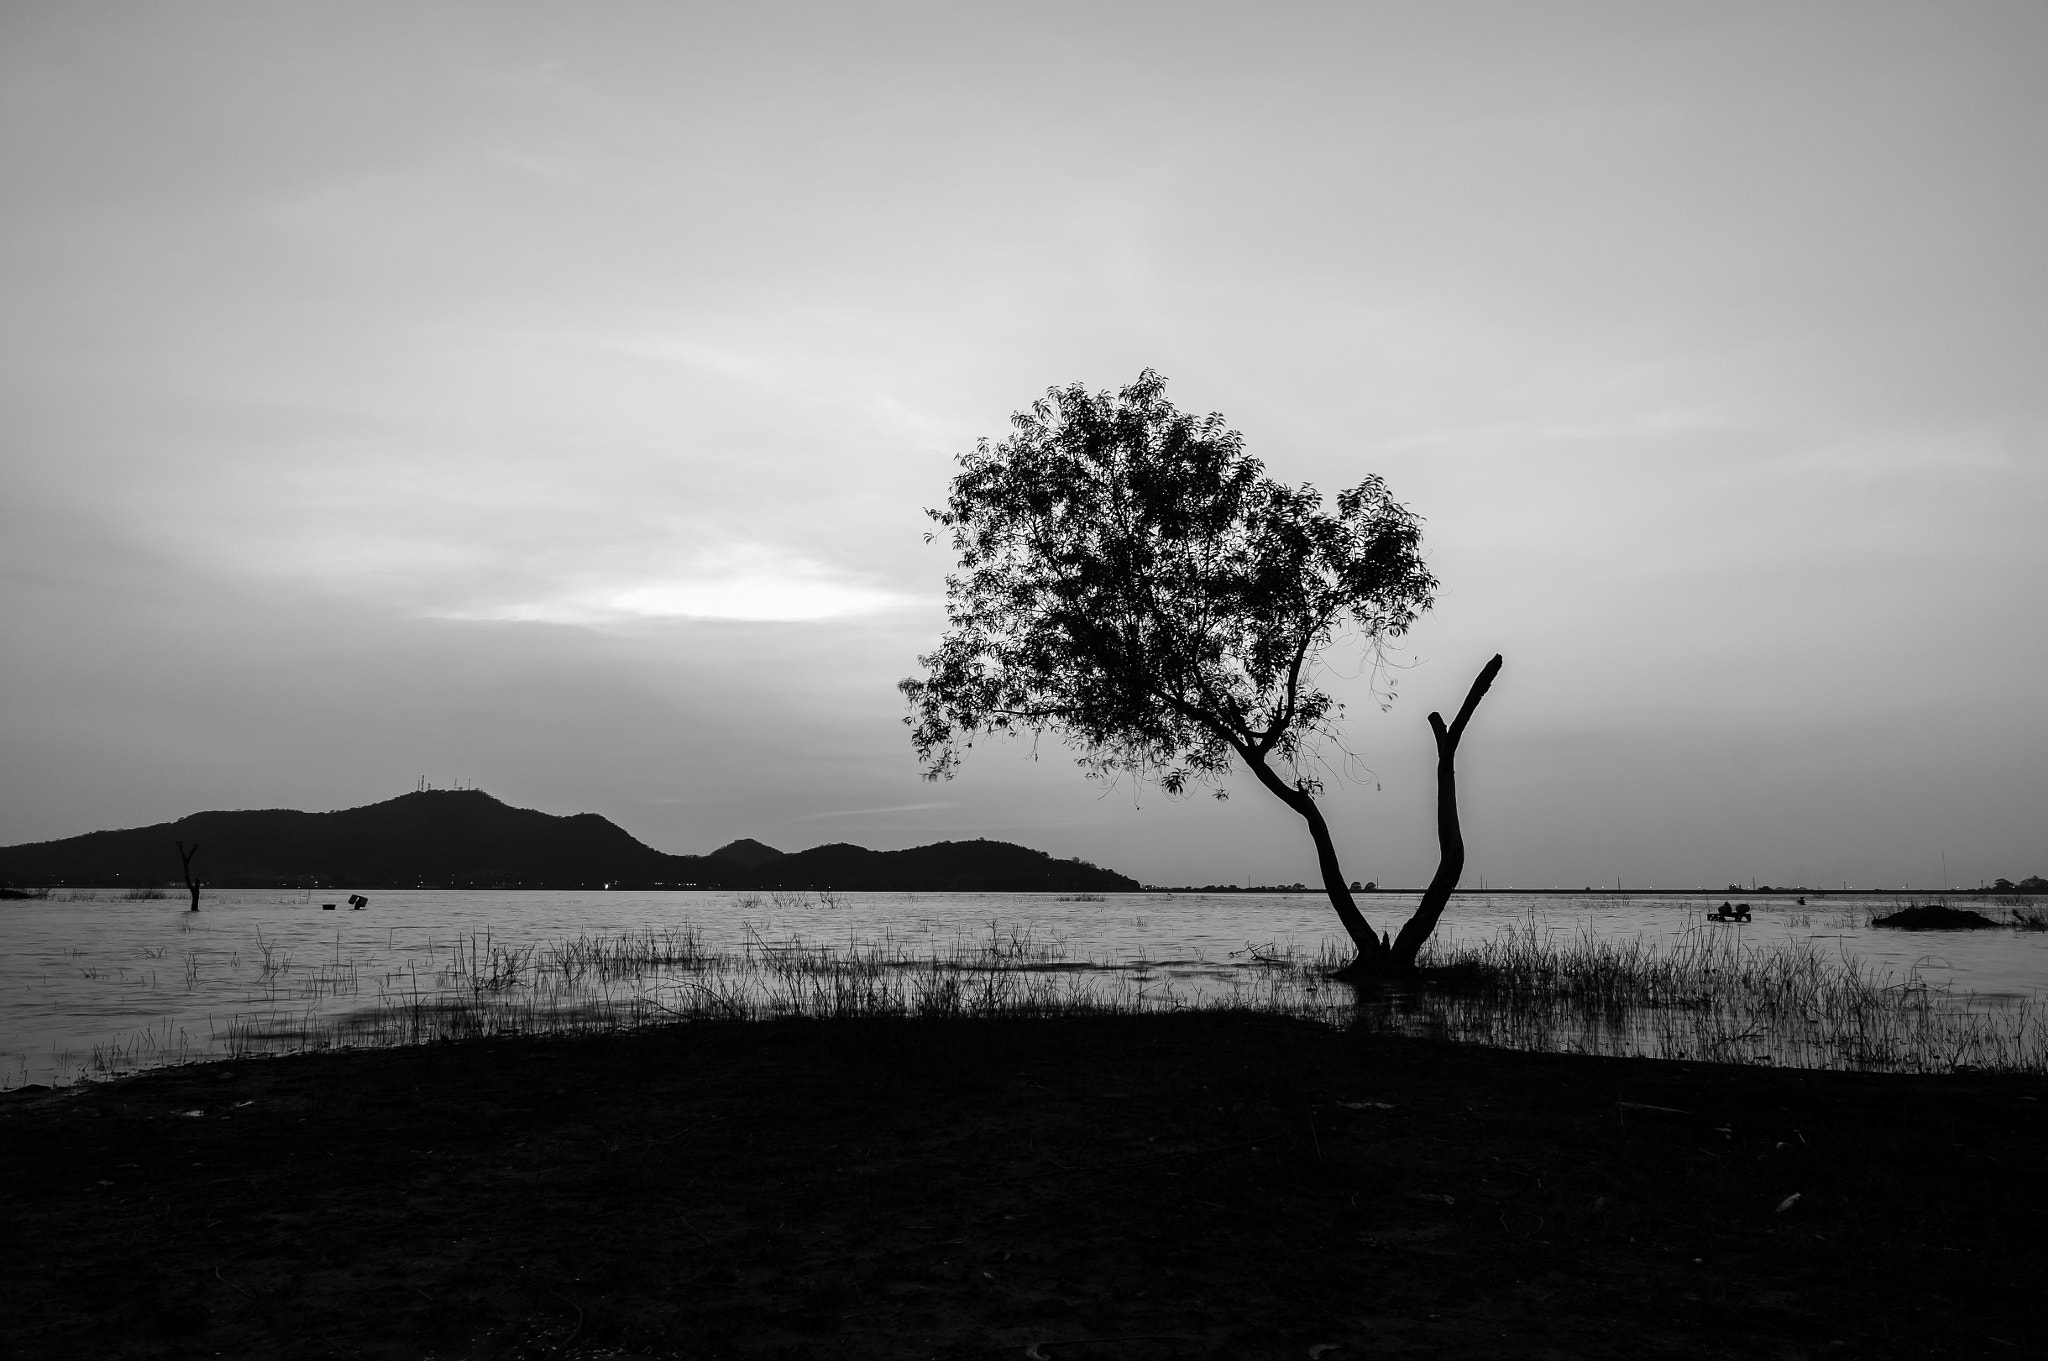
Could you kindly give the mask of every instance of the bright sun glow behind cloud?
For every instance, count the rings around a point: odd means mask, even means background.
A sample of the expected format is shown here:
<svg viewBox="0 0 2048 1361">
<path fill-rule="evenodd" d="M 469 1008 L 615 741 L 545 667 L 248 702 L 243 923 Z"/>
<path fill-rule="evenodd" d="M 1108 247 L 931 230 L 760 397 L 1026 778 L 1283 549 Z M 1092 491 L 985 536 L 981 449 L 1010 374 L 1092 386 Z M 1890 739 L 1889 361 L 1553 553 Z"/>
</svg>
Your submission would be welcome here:
<svg viewBox="0 0 2048 1361">
<path fill-rule="evenodd" d="M 618 592 L 603 602 L 619 613 L 647 617 L 687 617 L 780 622 L 831 618 L 870 613 L 892 604 L 894 596 L 828 581 L 755 575 L 711 582 L 671 582 L 646 585 Z"/>
<path fill-rule="evenodd" d="M 756 573 L 728 578 L 659 581 L 587 591 L 553 598 L 461 612 L 460 617 L 517 621 L 592 624 L 639 619 L 696 619 L 765 622 L 797 622 L 835 619 L 875 613 L 898 603 L 895 595 L 810 576 Z"/>
<path fill-rule="evenodd" d="M 692 619 L 777 623 L 833 620 L 872 614 L 906 603 L 904 597 L 851 580 L 828 565 L 760 545 L 744 545 L 706 555 L 686 569 L 593 584 L 587 582 L 527 599 L 481 604 L 442 613 L 449 617 L 594 625 L 656 619 Z"/>
</svg>

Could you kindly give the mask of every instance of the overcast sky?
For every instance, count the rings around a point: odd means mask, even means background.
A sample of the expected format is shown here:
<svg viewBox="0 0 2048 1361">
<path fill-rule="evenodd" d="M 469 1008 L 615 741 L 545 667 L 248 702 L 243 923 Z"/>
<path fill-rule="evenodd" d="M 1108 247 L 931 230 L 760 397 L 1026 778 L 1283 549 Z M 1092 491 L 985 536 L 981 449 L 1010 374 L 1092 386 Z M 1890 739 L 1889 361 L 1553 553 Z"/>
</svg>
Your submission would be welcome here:
<svg viewBox="0 0 2048 1361">
<path fill-rule="evenodd" d="M 1415 884 L 1434 868 L 1428 710 L 1453 707 L 1491 652 L 1507 661 L 1461 752 L 1473 884 L 1936 883 L 2048 872 L 2048 6 L 1944 4 L 1457 5 L 7 5 L 0 20 L 0 844 L 162 821 L 204 808 L 352 806 L 463 779 L 519 806 L 603 813 L 662 850 L 1005 838 L 1162 882 L 1314 879 L 1300 821 L 1249 783 L 1224 805 L 1085 782 L 1062 747 L 978 744 L 957 781 L 921 782 L 893 685 L 937 639 L 948 553 L 920 537 L 959 453 L 1054 384 L 1114 388 L 1153 366 L 1183 409 L 1223 412 L 1277 478 L 1332 489 L 1375 471 L 1422 516 L 1441 601 L 1397 658 L 1400 699 L 1382 714 L 1357 678 L 1329 809 L 1351 876 Z"/>
</svg>

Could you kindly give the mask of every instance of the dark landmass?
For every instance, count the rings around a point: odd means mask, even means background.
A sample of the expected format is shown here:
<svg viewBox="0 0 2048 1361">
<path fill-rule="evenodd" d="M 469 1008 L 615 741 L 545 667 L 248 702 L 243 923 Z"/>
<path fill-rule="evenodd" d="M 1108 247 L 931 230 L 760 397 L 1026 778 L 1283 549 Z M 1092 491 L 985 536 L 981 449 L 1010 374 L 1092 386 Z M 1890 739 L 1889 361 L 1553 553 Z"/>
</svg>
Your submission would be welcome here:
<svg viewBox="0 0 2048 1361">
<path fill-rule="evenodd" d="M 1215 1013 L 1061 1020 L 804 1022 L 688 1026 L 598 1039 L 492 1041 L 181 1068 L 61 1094 L 0 1096 L 0 1272 L 9 1283 L 0 1357 L 866 1357 L 1241 1358 L 2005 1357 L 2048 1348 L 2038 1289 L 2048 1273 L 2047 1081 L 2015 1076 L 1894 1077 L 1520 1053 L 1349 1033 L 1277 1019 Z"/>
<path fill-rule="evenodd" d="M 1159 886 L 1160 891 L 1170 893 L 1243 894 L 1324 893 L 1321 886 L 1312 887 L 1299 881 L 1285 884 L 1240 886 L 1236 884 L 1183 885 Z M 1354 883 L 1351 890 L 1355 893 L 1379 891 L 1377 885 L 1362 887 Z M 1406 889 L 1398 892 L 1410 895 L 1420 890 Z"/>
<path fill-rule="evenodd" d="M 821 888 L 914 890 L 1136 890 L 1137 882 L 1108 870 L 998 841 L 946 843 L 895 852 L 875 852 L 852 846 L 828 846 L 788 856 L 751 839 L 733 842 L 708 856 L 671 855 L 646 846 L 606 818 L 592 813 L 562 816 L 511 807 L 479 790 L 426 790 L 359 808 L 324 813 L 278 810 L 204 812 L 164 824 L 0 848 L 0 885 L 152 887 L 177 885 L 182 874 L 174 842 L 201 845 L 194 872 L 210 888 L 385 888 L 538 889 Z"/>
<path fill-rule="evenodd" d="M 2002 925 L 1978 913 L 1944 904 L 1919 904 L 1882 916 L 1873 916 L 1871 926 L 1908 930 L 1948 930 L 1994 928 Z"/>
<path fill-rule="evenodd" d="M 783 852 L 751 838 L 743 838 L 726 844 L 711 852 L 710 857 L 732 862 L 748 869 L 752 869 L 783 856 Z"/>
<path fill-rule="evenodd" d="M 848 844 L 827 845 L 781 857 L 752 871 L 751 882 L 765 888 L 981 892 L 992 891 L 1137 891 L 1139 882 L 1079 860 L 1058 860 L 1042 852 L 999 841 L 975 840 L 944 843 L 891 852 L 879 852 Z"/>
<path fill-rule="evenodd" d="M 725 885 L 742 871 L 727 861 L 657 852 L 597 813 L 562 816 L 511 807 L 479 790 L 414 792 L 381 803 L 327 813 L 275 810 L 203 812 L 163 824 L 0 849 L 0 879 L 24 885 L 160 886 L 179 882 L 176 840 L 202 847 L 193 868 L 207 886 L 219 888 L 326 887 L 578 888 Z"/>
</svg>

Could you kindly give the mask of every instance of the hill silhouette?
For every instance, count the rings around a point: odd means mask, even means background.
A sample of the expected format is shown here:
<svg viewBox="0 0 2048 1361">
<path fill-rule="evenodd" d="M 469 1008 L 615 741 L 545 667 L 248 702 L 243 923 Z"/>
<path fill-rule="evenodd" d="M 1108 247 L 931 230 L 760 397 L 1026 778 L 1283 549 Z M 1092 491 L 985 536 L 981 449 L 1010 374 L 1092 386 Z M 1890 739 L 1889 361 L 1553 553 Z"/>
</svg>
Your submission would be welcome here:
<svg viewBox="0 0 2048 1361">
<path fill-rule="evenodd" d="M 787 856 L 750 838 L 736 841 L 705 857 L 656 851 L 599 814 L 556 815 L 510 806 L 479 790 L 425 790 L 363 807 L 324 813 L 280 809 L 200 812 L 172 822 L 0 848 L 0 883 L 41 886 L 146 887 L 175 885 L 181 876 L 174 842 L 200 843 L 194 871 L 209 888 L 492 888 L 507 889 L 810 888 L 985 891 L 1137 889 L 1137 883 L 1113 872 L 996 840 L 946 843 L 891 853 L 835 844 Z"/>
<path fill-rule="evenodd" d="M 752 869 L 783 856 L 783 852 L 751 838 L 742 838 L 726 844 L 709 853 L 710 857 L 728 861 L 748 869 Z"/>
<path fill-rule="evenodd" d="M 159 885 L 178 881 L 175 840 L 200 843 L 194 871 L 209 887 L 319 887 L 562 888 L 724 886 L 736 873 L 728 862 L 656 852 L 599 814 L 556 815 L 511 807 L 480 790 L 412 792 L 385 802 L 327 813 L 275 810 L 201 812 L 167 823 L 0 849 L 0 880 L 39 885 Z"/>
<path fill-rule="evenodd" d="M 975 840 L 963 842 L 944 842 L 900 851 L 880 852 L 845 843 L 831 844 L 780 857 L 753 870 L 751 881 L 765 888 L 924 891 L 1133 891 L 1142 887 L 1134 880 L 1083 861 L 1055 859 L 1047 853 L 1000 841 Z"/>
</svg>

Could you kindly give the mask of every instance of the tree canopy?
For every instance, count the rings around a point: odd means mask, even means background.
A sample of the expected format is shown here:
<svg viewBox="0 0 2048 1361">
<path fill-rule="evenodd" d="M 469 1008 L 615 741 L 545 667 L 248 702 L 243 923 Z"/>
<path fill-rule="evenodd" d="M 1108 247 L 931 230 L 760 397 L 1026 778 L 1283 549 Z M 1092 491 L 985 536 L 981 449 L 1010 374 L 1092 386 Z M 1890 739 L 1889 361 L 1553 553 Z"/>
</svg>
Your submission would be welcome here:
<svg viewBox="0 0 2048 1361">
<path fill-rule="evenodd" d="M 1079 384 L 1056 389 L 1013 418 L 1010 437 L 963 454 L 945 507 L 927 512 L 950 536 L 959 569 L 948 577 L 948 625 L 937 650 L 918 659 L 926 674 L 902 681 L 913 740 L 929 778 L 950 777 L 977 733 L 1057 732 L 1075 744 L 1091 774 L 1129 772 L 1177 793 L 1219 780 L 1240 763 L 1310 823 L 1333 903 L 1363 952 L 1383 949 L 1345 889 L 1315 796 L 1321 788 L 1311 762 L 1317 738 L 1332 734 L 1342 706 L 1318 683 L 1320 655 L 1347 633 L 1371 647 L 1402 635 L 1432 603 L 1436 583 L 1420 555 L 1420 521 L 1373 475 L 1338 493 L 1332 511 L 1312 486 L 1289 487 L 1271 478 L 1219 414 L 1196 419 L 1167 401 L 1164 379 L 1149 369 L 1118 393 L 1091 393 Z"/>
</svg>

